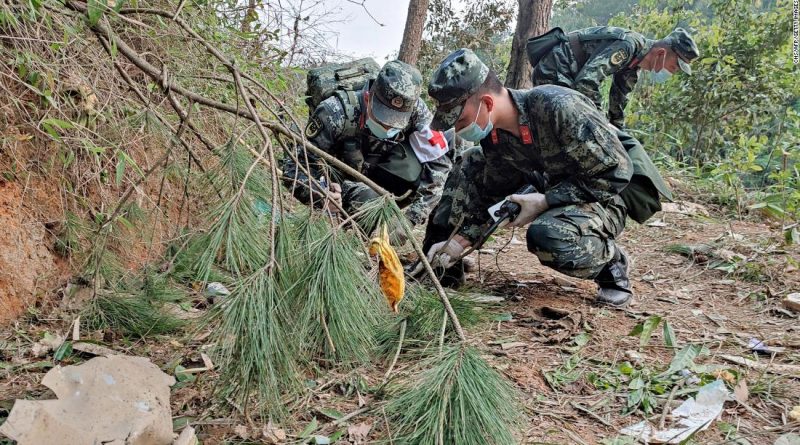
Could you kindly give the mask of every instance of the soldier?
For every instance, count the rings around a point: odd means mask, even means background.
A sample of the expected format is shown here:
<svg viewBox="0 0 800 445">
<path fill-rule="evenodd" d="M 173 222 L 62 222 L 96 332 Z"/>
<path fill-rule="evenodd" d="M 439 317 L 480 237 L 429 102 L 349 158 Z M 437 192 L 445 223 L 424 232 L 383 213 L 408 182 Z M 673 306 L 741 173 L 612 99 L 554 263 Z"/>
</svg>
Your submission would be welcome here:
<svg viewBox="0 0 800 445">
<path fill-rule="evenodd" d="M 609 76 L 614 76 L 609 94 L 608 117 L 610 122 L 619 128 L 624 127 L 624 110 L 630 93 L 638 80 L 640 70 L 650 71 L 654 82 L 664 82 L 679 69 L 691 75 L 690 63 L 699 57 L 699 51 L 692 37 L 683 28 L 678 28 L 661 40 L 650 40 L 638 33 L 617 27 L 592 27 L 571 32 L 565 35 L 556 29 L 538 38 L 530 39 L 528 45 L 529 55 L 533 69 L 531 78 L 534 86 L 550 84 L 559 85 L 577 90 L 587 96 L 601 109 L 600 85 Z M 553 49 L 537 55 L 536 47 Z M 557 44 L 551 46 L 546 44 L 547 38 Z"/>
<path fill-rule="evenodd" d="M 329 97 L 321 102 L 312 113 L 305 129 L 305 136 L 310 142 L 341 160 L 398 196 L 410 191 L 411 195 L 400 204 L 406 204 L 405 216 L 412 225 L 422 224 L 433 207 L 438 203 L 444 183 L 453 164 L 447 155 L 448 145 L 443 133 L 429 129 L 432 114 L 420 98 L 421 76 L 417 69 L 400 61 L 390 61 L 384 65 L 375 80 L 370 81 L 359 91 Z M 354 212 L 364 203 L 379 196 L 365 184 L 334 171 L 329 187 L 330 195 L 339 202 L 348 213 Z M 321 204 L 322 195 L 311 188 L 322 186 L 309 178 L 290 160 L 285 163 L 284 174 L 296 197 L 303 202 Z M 303 162 L 306 155 L 315 180 L 323 175 L 317 158 L 298 149 L 298 159 Z M 392 242 L 401 244 L 406 241 L 405 233 L 398 223 L 392 235 Z"/>
<path fill-rule="evenodd" d="M 466 151 L 447 179 L 442 199 L 430 216 L 423 248 L 435 264 L 446 269 L 446 275 L 458 281 L 464 279 L 457 260 L 467 248 L 480 239 L 485 228 L 491 220 L 487 208 L 507 197 L 521 206 L 521 212 L 508 226 L 527 227 L 527 249 L 536 255 L 541 263 L 567 275 L 596 281 L 599 285 L 598 302 L 620 307 L 627 305 L 633 295 L 628 277 L 628 258 L 614 240 L 624 230 L 627 208 L 620 194 L 628 185 L 636 170 L 633 162 L 617 137 L 616 131 L 586 96 L 564 87 L 548 85 L 525 91 L 506 89 L 499 80 L 469 49 L 460 49 L 447 57 L 434 73 L 428 92 L 437 104 L 432 128 L 454 128 L 460 137 L 482 145 Z M 529 183 L 534 172 L 545 172 L 548 177 L 548 183 L 534 194 L 513 194 L 516 190 Z"/>
</svg>

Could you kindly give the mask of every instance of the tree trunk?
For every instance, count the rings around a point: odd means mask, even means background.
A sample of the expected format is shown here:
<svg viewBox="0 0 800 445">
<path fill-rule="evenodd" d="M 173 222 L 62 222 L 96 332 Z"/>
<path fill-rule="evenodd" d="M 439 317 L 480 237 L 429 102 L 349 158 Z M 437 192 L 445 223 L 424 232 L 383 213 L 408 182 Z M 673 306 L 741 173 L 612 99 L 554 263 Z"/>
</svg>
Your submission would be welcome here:
<svg viewBox="0 0 800 445">
<path fill-rule="evenodd" d="M 398 59 L 411 65 L 415 65 L 417 61 L 421 47 L 422 36 L 423 30 L 427 15 L 429 0 L 410 0 L 403 38 L 399 52 Z"/>
<path fill-rule="evenodd" d="M 518 0 L 519 8 L 515 33 L 513 38 L 511 54 L 505 82 L 505 87 L 519 89 L 530 88 L 532 84 L 530 78 L 532 68 L 528 60 L 526 52 L 526 43 L 529 38 L 543 34 L 549 29 L 549 19 L 551 15 L 553 0 Z"/>
<path fill-rule="evenodd" d="M 249 33 L 251 29 L 250 26 L 251 23 L 258 18 L 256 10 L 256 0 L 248 0 L 248 6 L 245 15 L 241 24 L 241 33 Z"/>
</svg>

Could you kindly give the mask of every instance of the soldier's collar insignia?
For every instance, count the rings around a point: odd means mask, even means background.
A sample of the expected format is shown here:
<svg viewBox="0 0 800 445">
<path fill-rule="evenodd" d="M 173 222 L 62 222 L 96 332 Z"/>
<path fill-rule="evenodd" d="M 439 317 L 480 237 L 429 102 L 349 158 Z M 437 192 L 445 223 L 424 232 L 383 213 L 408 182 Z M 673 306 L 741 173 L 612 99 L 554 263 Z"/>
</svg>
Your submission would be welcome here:
<svg viewBox="0 0 800 445">
<path fill-rule="evenodd" d="M 317 136 L 321 131 L 323 126 L 321 120 L 316 116 L 312 116 L 309 120 L 306 126 L 305 130 L 305 134 L 306 138 L 311 139 Z"/>
<path fill-rule="evenodd" d="M 622 64 L 628 58 L 627 53 L 625 50 L 621 49 L 613 54 L 612 55 L 610 61 L 612 65 L 617 66 Z"/>
</svg>

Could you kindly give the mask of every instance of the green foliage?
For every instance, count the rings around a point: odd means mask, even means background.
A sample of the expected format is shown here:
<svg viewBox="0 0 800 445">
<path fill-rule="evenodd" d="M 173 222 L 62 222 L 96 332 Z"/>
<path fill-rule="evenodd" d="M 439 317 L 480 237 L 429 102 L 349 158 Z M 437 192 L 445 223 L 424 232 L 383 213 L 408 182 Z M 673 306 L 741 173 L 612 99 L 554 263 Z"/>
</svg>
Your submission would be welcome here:
<svg viewBox="0 0 800 445">
<path fill-rule="evenodd" d="M 636 325 L 632 331 L 627 335 L 634 336 L 640 336 L 639 346 L 646 346 L 649 342 L 650 338 L 655 330 L 662 321 L 662 317 L 658 316 L 652 316 L 647 318 L 644 322 Z"/>
<path fill-rule="evenodd" d="M 465 47 L 474 50 L 484 62 L 503 79 L 510 57 L 512 30 L 511 25 L 516 14 L 516 2 L 507 0 L 480 0 L 467 3 L 463 11 L 457 13 L 449 0 L 434 0 L 429 3 L 428 16 L 417 66 L 425 79 L 430 79 L 433 71 L 445 56 L 455 49 Z"/>
<path fill-rule="evenodd" d="M 445 317 L 444 309 L 440 299 L 434 290 L 412 283 L 408 283 L 406 289 L 406 295 L 401 307 L 401 320 L 392 319 L 378 330 L 377 337 L 381 355 L 390 355 L 396 351 L 400 337 L 400 325 L 405 319 L 406 323 L 406 331 L 402 346 L 404 351 L 413 351 L 422 355 L 426 355 L 434 351 L 438 351 L 440 336 Z M 466 328 L 486 320 L 490 314 L 477 304 L 466 297 L 455 293 L 449 293 L 448 296 L 451 304 L 463 327 Z M 455 339 L 455 332 L 449 319 L 445 327 L 445 341 Z"/>
<path fill-rule="evenodd" d="M 386 413 L 392 423 L 395 442 L 407 444 L 432 444 L 487 445 L 516 444 L 514 433 L 520 425 L 520 412 L 515 391 L 502 376 L 481 359 L 478 351 L 464 345 L 454 345 L 446 347 L 441 355 L 433 356 L 421 364 L 422 372 L 415 378 L 410 379 L 406 384 L 391 391 L 392 398 L 386 406 Z"/>
<path fill-rule="evenodd" d="M 292 326 L 284 292 L 279 284 L 274 267 L 263 267 L 239 282 L 232 292 L 213 313 L 213 317 L 220 320 L 220 326 L 211 334 L 217 345 L 217 361 L 221 374 L 214 392 L 223 399 L 230 398 L 237 401 L 246 409 L 251 406 L 251 396 L 256 395 L 259 411 L 278 417 L 285 415 L 285 408 L 282 397 L 287 394 L 295 394 L 301 387 L 297 352 L 300 345 L 292 339 L 290 327 Z"/>
<path fill-rule="evenodd" d="M 792 186 L 798 183 L 796 150 L 791 149 L 800 145 L 800 119 L 796 111 L 800 90 L 795 67 L 791 60 L 789 21 L 785 20 L 786 0 L 780 0 L 774 8 L 760 7 L 747 0 L 712 0 L 694 9 L 687 9 L 685 1 L 644 2 L 629 15 L 620 15 L 611 20 L 612 24 L 631 28 L 653 37 L 662 37 L 679 25 L 691 29 L 702 56 L 694 63 L 692 76 L 678 74 L 662 86 L 640 80 L 627 112 L 627 124 L 638 130 L 645 147 L 670 155 L 679 163 L 694 166 L 697 177 L 708 178 L 718 185 L 712 194 L 720 200 L 731 204 L 740 216 L 748 204 L 779 215 L 788 212 L 788 217 L 797 217 L 797 197 Z M 764 192 L 753 197 L 750 191 L 765 188 Z"/>
<path fill-rule="evenodd" d="M 621 13 L 630 12 L 634 6 L 638 4 L 638 0 L 615 0 L 611 1 L 601 0 L 554 0 L 553 15 L 551 19 L 551 27 L 560 27 L 566 32 L 577 29 L 595 26 L 605 26 L 611 18 Z"/>
<path fill-rule="evenodd" d="M 554 388 L 561 388 L 578 380 L 583 374 L 583 370 L 578 367 L 581 363 L 581 358 L 580 354 L 576 353 L 568 357 L 564 364 L 551 371 L 547 371 L 543 372 L 543 376 L 550 386 Z"/>
<path fill-rule="evenodd" d="M 109 328 L 122 334 L 142 338 L 158 335 L 172 333 L 184 326 L 183 322 L 167 312 L 163 305 L 159 302 L 146 300 L 141 294 L 132 294 L 116 293 L 108 291 L 98 291 L 97 295 L 93 298 L 91 304 L 83 311 L 82 318 L 88 329 L 102 329 Z"/>
<path fill-rule="evenodd" d="M 290 288 L 293 305 L 299 315 L 295 323 L 305 329 L 304 346 L 312 357 L 320 353 L 326 358 L 337 362 L 359 364 L 369 362 L 374 351 L 374 331 L 388 311 L 375 283 L 371 281 L 364 266 L 366 257 L 362 243 L 350 233 L 334 230 L 326 224 L 324 234 L 304 244 L 305 256 L 303 271 Z"/>
</svg>

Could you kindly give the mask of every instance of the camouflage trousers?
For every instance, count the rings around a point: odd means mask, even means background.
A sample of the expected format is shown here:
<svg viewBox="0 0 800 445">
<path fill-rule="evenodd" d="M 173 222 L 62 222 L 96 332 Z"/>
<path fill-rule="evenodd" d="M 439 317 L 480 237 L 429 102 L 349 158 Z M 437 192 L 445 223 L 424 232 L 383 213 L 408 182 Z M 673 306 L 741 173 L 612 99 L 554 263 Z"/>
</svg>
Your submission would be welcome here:
<svg viewBox="0 0 800 445">
<path fill-rule="evenodd" d="M 567 275 L 584 279 L 594 279 L 617 252 L 615 239 L 624 229 L 627 211 L 621 199 L 617 196 L 608 204 L 592 203 L 551 208 L 535 219 L 526 230 L 527 249 L 537 256 L 542 264 Z M 482 187 L 486 201 L 479 204 L 484 209 L 500 201 L 523 185 L 519 183 L 509 184 L 505 174 L 498 174 L 498 187 L 490 187 L 486 182 L 491 180 L 490 175 L 484 175 L 485 161 L 481 148 L 475 147 L 464 152 L 460 163 L 456 164 L 448 177 L 441 200 L 430 215 L 423 247 L 426 252 L 433 244 L 447 239 L 461 225 L 462 215 L 469 204 L 467 200 L 469 187 Z M 468 234 L 474 237 L 478 234 Z"/>
</svg>

